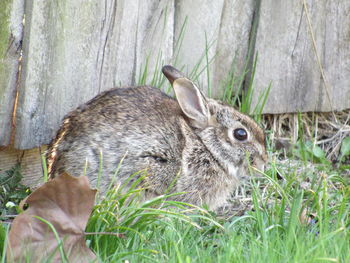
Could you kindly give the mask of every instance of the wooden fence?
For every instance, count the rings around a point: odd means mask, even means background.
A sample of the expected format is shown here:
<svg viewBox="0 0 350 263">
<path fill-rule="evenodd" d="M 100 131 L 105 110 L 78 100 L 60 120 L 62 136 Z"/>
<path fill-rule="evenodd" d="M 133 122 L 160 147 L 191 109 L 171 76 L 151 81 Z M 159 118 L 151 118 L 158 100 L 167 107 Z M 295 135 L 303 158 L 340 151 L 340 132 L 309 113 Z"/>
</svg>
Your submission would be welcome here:
<svg viewBox="0 0 350 263">
<path fill-rule="evenodd" d="M 220 85 L 233 68 L 237 77 L 252 69 L 254 54 L 258 54 L 254 85 L 255 89 L 253 104 L 257 101 L 258 96 L 271 82 L 272 87 L 264 112 L 271 113 L 342 110 L 350 108 L 350 1 L 338 0 L 193 0 L 1 0 L 0 13 L 0 145 L 10 145 L 12 135 L 15 149 L 29 149 L 48 143 L 56 131 L 63 116 L 69 111 L 104 90 L 120 85 L 134 85 L 147 60 L 150 73 L 162 64 L 175 63 L 186 71 L 193 68 L 202 58 L 201 67 L 214 57 L 209 67 L 197 81 L 205 89 L 209 82 L 216 97 L 221 95 Z"/>
</svg>

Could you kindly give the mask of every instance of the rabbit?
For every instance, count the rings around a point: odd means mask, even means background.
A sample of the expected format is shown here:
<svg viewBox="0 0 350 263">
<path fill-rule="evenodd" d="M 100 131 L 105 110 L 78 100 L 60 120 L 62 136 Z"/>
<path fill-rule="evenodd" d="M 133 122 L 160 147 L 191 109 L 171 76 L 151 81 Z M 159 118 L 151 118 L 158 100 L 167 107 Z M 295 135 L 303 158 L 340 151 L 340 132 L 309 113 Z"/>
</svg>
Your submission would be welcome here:
<svg viewBox="0 0 350 263">
<path fill-rule="evenodd" d="M 130 184 L 140 176 L 136 172 L 145 170 L 147 174 L 141 183 L 145 187 L 148 198 L 164 194 L 172 185 L 171 192 L 184 192 L 172 198 L 200 206 L 205 205 L 212 211 L 224 204 L 239 182 L 248 177 L 248 162 L 258 169 L 262 170 L 267 160 L 264 131 L 254 120 L 222 102 L 206 97 L 194 83 L 172 66 L 167 65 L 162 68 L 162 72 L 170 82 L 176 95 L 176 99 L 167 95 L 157 88 L 146 86 L 115 88 L 104 92 L 66 115 L 56 137 L 51 141 L 46 154 L 49 178 L 53 178 L 65 172 L 73 176 L 87 175 L 93 187 L 98 187 L 103 195 L 113 181 L 117 166 L 121 163 L 116 176 L 116 182 Z M 132 174 L 136 175 L 130 180 Z"/>
</svg>

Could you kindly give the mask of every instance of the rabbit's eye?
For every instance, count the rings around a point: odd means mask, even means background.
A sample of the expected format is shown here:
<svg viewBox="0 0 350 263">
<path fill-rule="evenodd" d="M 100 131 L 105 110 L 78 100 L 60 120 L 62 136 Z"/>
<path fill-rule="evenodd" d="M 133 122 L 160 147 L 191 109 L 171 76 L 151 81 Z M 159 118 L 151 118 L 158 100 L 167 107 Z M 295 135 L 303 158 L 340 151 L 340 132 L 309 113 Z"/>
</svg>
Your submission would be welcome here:
<svg viewBox="0 0 350 263">
<path fill-rule="evenodd" d="M 234 136 L 237 140 L 242 141 L 246 140 L 248 136 L 247 131 L 245 129 L 239 128 L 237 129 L 235 129 L 233 133 L 234 133 Z"/>
</svg>

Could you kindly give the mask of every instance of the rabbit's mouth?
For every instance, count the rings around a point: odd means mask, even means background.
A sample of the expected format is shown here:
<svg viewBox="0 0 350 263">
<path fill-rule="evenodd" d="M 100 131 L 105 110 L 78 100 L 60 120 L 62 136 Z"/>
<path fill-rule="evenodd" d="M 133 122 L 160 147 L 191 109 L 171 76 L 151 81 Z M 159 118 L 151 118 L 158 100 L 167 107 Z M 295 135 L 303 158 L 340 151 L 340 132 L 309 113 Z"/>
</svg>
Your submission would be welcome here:
<svg viewBox="0 0 350 263">
<path fill-rule="evenodd" d="M 244 183 L 248 181 L 252 177 L 258 178 L 261 177 L 264 172 L 265 168 L 266 162 L 258 158 L 256 158 L 252 160 L 242 160 L 242 161 L 239 166 L 240 170 L 239 168 L 236 176 L 240 183 Z"/>
<path fill-rule="evenodd" d="M 253 169 L 258 173 L 260 174 L 264 173 L 265 169 L 266 163 L 259 159 L 257 161 L 256 159 L 252 165 Z"/>
<path fill-rule="evenodd" d="M 249 171 L 248 172 L 250 175 L 256 178 L 261 178 L 263 175 L 265 170 L 266 164 L 267 163 L 263 160 L 259 158 L 255 158 L 251 163 L 248 168 Z"/>
</svg>

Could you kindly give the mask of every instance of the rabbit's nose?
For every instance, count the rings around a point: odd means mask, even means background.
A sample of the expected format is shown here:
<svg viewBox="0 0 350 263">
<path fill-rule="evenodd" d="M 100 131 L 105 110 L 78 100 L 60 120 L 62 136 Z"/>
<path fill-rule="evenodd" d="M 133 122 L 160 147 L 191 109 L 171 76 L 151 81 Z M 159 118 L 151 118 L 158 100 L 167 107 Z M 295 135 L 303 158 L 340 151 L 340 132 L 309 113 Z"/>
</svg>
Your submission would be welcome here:
<svg viewBox="0 0 350 263">
<path fill-rule="evenodd" d="M 265 161 L 259 158 L 255 158 L 252 163 L 253 168 L 254 167 L 261 172 L 264 172 L 265 168 Z"/>
</svg>

